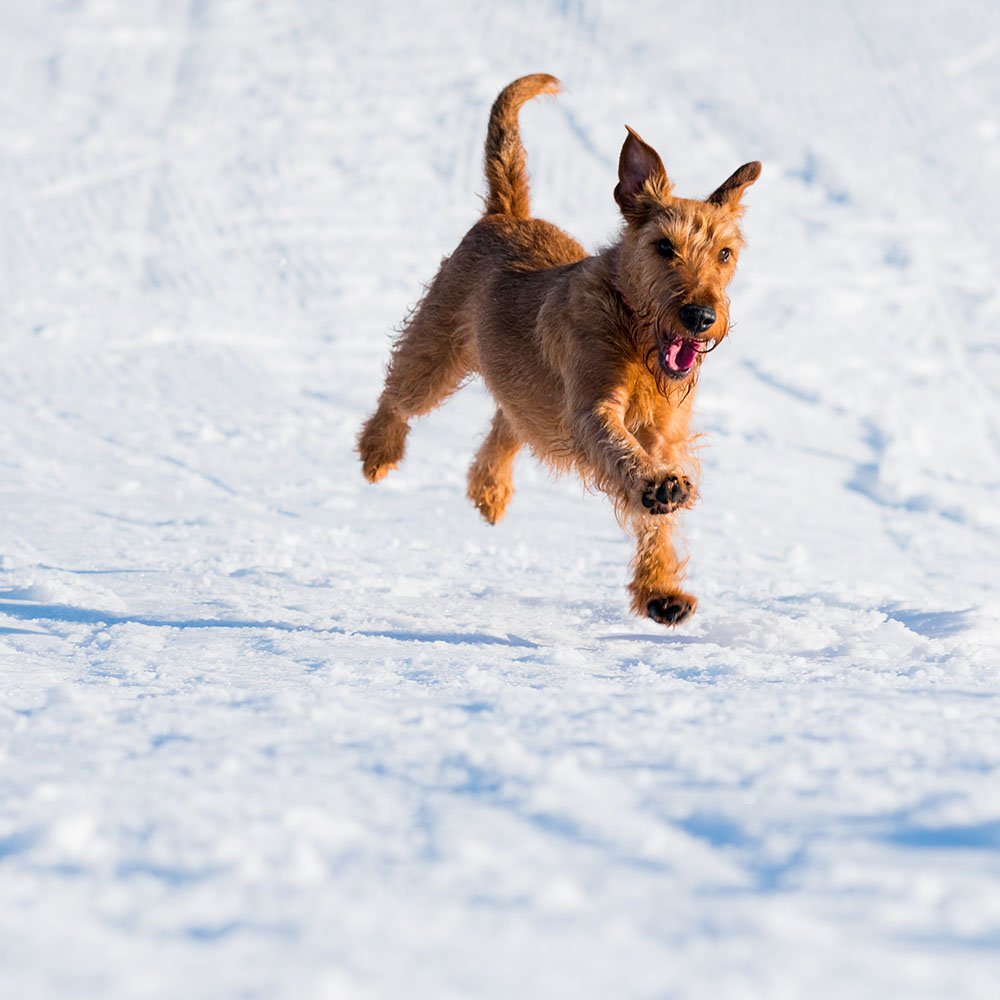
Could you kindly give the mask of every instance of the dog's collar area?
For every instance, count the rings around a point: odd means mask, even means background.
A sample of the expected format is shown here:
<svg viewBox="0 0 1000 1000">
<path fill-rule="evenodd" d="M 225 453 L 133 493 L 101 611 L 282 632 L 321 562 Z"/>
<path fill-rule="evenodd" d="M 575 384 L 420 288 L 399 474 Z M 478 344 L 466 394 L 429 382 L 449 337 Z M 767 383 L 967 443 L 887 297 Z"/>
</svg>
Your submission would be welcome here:
<svg viewBox="0 0 1000 1000">
<path fill-rule="evenodd" d="M 612 288 L 618 296 L 627 312 L 635 319 L 636 311 L 631 305 L 627 297 L 621 287 L 616 284 Z"/>
<path fill-rule="evenodd" d="M 625 293 L 619 285 L 615 284 L 612 289 L 617 296 L 628 321 L 632 327 L 636 336 L 641 336 L 643 328 L 647 325 L 643 323 L 641 316 L 631 303 Z"/>
</svg>

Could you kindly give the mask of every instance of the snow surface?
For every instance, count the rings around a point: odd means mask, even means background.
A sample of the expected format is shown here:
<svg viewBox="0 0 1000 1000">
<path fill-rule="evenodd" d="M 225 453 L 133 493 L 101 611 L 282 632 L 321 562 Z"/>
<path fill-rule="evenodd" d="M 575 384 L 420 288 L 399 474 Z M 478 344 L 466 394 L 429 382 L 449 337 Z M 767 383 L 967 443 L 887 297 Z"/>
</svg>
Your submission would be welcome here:
<svg viewBox="0 0 1000 1000">
<path fill-rule="evenodd" d="M 629 3 L 426 4 L 208 0 L 6 1 L 0 15 L 0 492 L 0 991 L 4 997 L 587 998 L 995 997 L 1000 976 L 1000 287 L 1000 9 L 995 2 Z M 659 148 L 682 193 L 704 195 L 744 160 L 762 159 L 765 173 L 748 198 L 748 246 L 733 293 L 736 333 L 707 363 L 699 395 L 704 502 L 685 518 L 699 615 L 676 633 L 626 615 L 627 547 L 604 500 L 519 459 L 516 498 L 503 525 L 488 529 L 464 498 L 464 473 L 491 409 L 477 384 L 415 427 L 406 466 L 375 489 L 362 482 L 352 440 L 377 393 L 393 327 L 477 214 L 486 112 L 499 87 L 529 70 L 557 73 L 568 92 L 524 111 L 537 211 L 596 247 L 617 231 L 611 188 L 626 121 Z"/>
</svg>

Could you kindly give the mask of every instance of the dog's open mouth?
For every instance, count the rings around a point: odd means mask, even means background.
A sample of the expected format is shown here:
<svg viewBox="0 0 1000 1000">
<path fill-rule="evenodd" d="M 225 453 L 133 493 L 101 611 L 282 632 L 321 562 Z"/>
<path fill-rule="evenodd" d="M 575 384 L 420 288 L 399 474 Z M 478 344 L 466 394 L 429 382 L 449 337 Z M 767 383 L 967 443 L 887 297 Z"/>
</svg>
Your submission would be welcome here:
<svg viewBox="0 0 1000 1000">
<path fill-rule="evenodd" d="M 666 374 L 673 378 L 682 378 L 689 374 L 694 367 L 699 355 L 704 352 L 704 347 L 701 341 L 681 336 L 673 336 L 668 334 L 662 339 L 659 354 L 659 360 L 661 367 Z"/>
</svg>

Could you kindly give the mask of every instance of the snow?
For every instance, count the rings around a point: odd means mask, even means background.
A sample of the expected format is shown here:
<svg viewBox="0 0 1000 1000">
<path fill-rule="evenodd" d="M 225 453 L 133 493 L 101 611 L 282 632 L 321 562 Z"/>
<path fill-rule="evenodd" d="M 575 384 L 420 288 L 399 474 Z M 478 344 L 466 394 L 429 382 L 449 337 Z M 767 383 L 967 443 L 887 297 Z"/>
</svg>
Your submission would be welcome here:
<svg viewBox="0 0 1000 1000">
<path fill-rule="evenodd" d="M 993 997 L 1000 972 L 1000 297 L 994 244 L 1000 218 L 1000 12 L 994 2 L 781 4 L 611 5 L 572 3 L 444 4 L 121 0 L 46 1 L 0 12 L 0 470 L 0 991 L 10 997 Z M 675 633 L 626 614 L 627 547 L 605 500 L 521 457 L 508 518 L 489 529 L 464 498 L 464 473 L 491 409 L 477 384 L 415 427 L 406 464 L 376 488 L 362 482 L 352 439 L 377 394 L 393 328 L 477 213 L 485 116 L 499 87 L 529 70 L 558 74 L 567 92 L 524 109 L 536 210 L 595 247 L 615 235 L 614 171 L 626 121 L 659 149 L 682 194 L 705 195 L 744 160 L 761 158 L 765 174 L 748 195 L 747 246 L 733 291 L 734 337 L 708 359 L 698 397 L 704 500 L 684 521 L 699 614 Z"/>
</svg>

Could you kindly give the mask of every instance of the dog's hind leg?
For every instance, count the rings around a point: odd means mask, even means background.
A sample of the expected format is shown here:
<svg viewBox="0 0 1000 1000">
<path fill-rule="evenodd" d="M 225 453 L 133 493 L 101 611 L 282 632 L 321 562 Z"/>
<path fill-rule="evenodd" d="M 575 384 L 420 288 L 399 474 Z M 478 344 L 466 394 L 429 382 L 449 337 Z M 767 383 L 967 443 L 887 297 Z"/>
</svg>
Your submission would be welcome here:
<svg viewBox="0 0 1000 1000">
<path fill-rule="evenodd" d="M 514 460 L 522 445 L 502 410 L 498 408 L 494 416 L 491 427 L 477 454 L 468 474 L 468 496 L 486 521 L 493 525 L 502 517 L 514 491 L 512 480 L 512 468 Z"/>
<path fill-rule="evenodd" d="M 376 411 L 365 423 L 358 437 L 358 450 L 362 460 L 364 475 L 369 482 L 377 482 L 398 465 L 404 455 L 410 419 L 430 412 L 456 390 L 472 369 L 466 338 L 433 302 L 433 286 L 426 300 L 417 308 L 394 347 L 383 390 Z"/>
<path fill-rule="evenodd" d="M 653 518 L 630 518 L 630 527 L 637 540 L 637 551 L 632 563 L 633 579 L 629 586 L 632 610 L 640 616 L 647 616 L 661 624 L 676 625 L 688 618 L 695 610 L 697 603 L 695 598 L 681 589 L 680 585 L 686 560 L 678 557 L 671 540 L 673 526 L 670 515 Z"/>
</svg>

